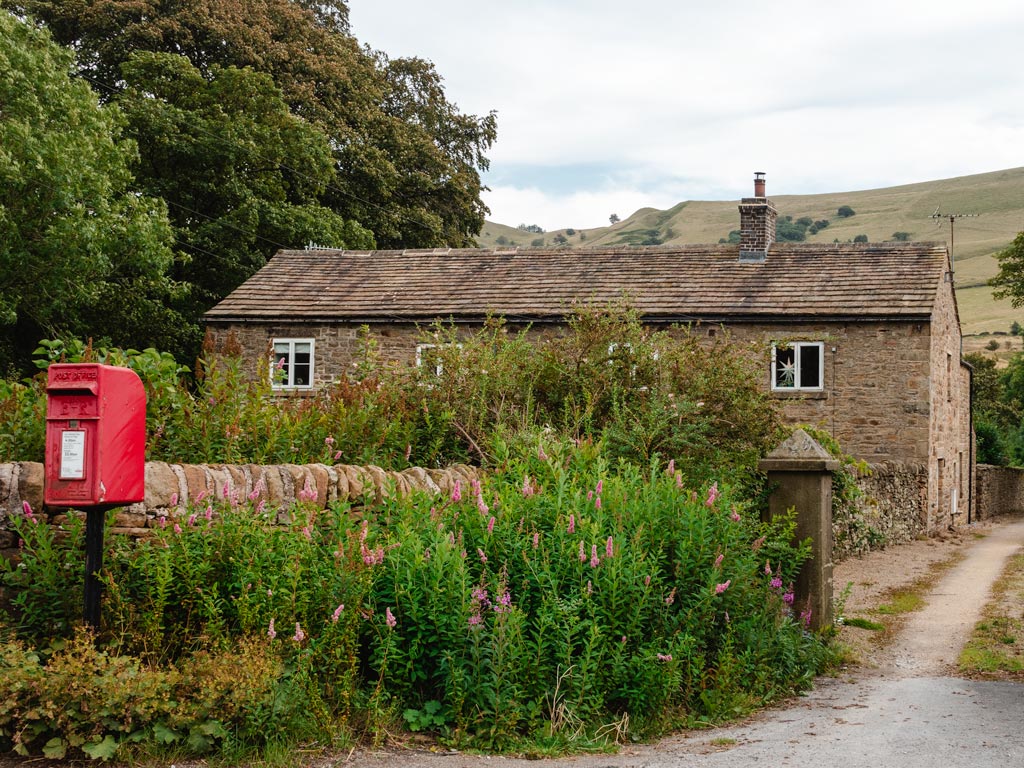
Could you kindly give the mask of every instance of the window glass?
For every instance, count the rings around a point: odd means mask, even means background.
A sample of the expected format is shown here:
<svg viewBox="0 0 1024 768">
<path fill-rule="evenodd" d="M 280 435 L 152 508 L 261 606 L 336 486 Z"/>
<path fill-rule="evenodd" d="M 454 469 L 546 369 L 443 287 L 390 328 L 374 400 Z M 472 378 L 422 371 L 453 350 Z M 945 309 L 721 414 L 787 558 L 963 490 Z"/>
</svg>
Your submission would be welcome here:
<svg viewBox="0 0 1024 768">
<path fill-rule="evenodd" d="M 777 345 L 773 347 L 772 390 L 822 390 L 824 386 L 823 355 L 824 344 L 820 342 L 796 342 L 786 345 Z"/>
<path fill-rule="evenodd" d="M 796 384 L 796 358 L 794 349 L 791 347 L 777 347 L 775 350 L 775 366 L 774 387 L 780 389 L 795 388 Z"/>
<path fill-rule="evenodd" d="M 800 375 L 799 388 L 821 388 L 822 384 L 821 367 L 821 356 L 822 348 L 816 344 L 807 344 L 798 346 L 800 361 L 799 369 Z"/>
<path fill-rule="evenodd" d="M 273 388 L 307 388 L 312 386 L 313 376 L 313 341 L 309 339 L 275 339 L 273 343 L 273 357 L 270 373 Z"/>
</svg>

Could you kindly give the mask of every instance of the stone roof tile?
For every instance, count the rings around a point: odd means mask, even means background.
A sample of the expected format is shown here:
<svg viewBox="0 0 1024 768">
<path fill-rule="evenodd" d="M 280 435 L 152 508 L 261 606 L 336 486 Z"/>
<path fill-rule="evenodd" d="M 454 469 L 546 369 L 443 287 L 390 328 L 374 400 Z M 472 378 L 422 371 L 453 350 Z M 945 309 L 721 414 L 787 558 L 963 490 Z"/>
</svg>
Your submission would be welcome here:
<svg viewBox="0 0 1024 768">
<path fill-rule="evenodd" d="M 605 303 L 626 297 L 644 318 L 672 321 L 784 317 L 865 319 L 887 317 L 928 317 L 947 266 L 945 244 L 926 243 L 836 244 L 776 244 L 763 263 L 739 263 L 737 245 L 569 249 L 453 249 L 390 251 L 284 250 L 277 253 L 261 270 L 205 315 L 209 322 L 280 320 L 372 321 L 377 320 L 423 321 L 439 317 L 470 320 L 493 314 L 512 319 L 562 319 L 574 302 Z"/>
</svg>

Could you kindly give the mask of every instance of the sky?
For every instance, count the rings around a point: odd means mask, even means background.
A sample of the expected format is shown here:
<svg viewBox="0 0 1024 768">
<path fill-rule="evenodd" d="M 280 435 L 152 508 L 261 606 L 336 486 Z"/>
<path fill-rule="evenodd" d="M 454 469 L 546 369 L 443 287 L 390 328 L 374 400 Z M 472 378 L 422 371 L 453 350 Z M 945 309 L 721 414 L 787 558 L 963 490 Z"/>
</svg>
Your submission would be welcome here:
<svg viewBox="0 0 1024 768">
<path fill-rule="evenodd" d="M 685 200 L 734 200 L 753 194 L 753 172 L 766 172 L 768 196 L 850 191 L 941 179 L 1024 166 L 1024 5 L 1020 0 L 976 0 L 969 2 L 898 0 L 814 0 L 629 0 L 349 0 L 351 31 L 360 42 L 393 57 L 415 56 L 432 61 L 444 80 L 446 95 L 465 114 L 497 113 L 498 133 L 483 180 L 489 220 L 509 225 L 536 224 L 545 229 L 603 227 L 612 213 L 625 218 L 641 207 L 667 208 Z"/>
</svg>

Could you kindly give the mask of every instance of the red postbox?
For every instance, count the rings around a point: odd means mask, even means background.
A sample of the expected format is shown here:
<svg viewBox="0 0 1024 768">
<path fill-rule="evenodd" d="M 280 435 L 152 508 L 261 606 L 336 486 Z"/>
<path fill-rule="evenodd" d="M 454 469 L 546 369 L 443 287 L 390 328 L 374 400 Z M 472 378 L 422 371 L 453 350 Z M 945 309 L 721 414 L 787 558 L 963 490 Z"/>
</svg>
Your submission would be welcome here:
<svg viewBox="0 0 1024 768">
<path fill-rule="evenodd" d="M 109 507 L 143 501 L 145 493 L 145 431 L 146 397 L 142 382 L 134 371 L 126 368 L 92 363 L 77 364 L 52 364 L 48 370 L 44 503 L 51 506 L 80 508 Z"/>
</svg>

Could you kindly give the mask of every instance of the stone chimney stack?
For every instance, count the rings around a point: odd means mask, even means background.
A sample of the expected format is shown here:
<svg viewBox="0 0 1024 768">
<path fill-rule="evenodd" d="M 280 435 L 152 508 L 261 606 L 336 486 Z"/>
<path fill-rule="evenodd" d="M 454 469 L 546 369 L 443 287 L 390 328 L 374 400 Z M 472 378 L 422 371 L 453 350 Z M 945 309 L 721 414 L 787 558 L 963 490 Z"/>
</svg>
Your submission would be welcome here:
<svg viewBox="0 0 1024 768">
<path fill-rule="evenodd" d="M 740 245 L 739 258 L 740 262 L 764 262 L 770 245 L 776 240 L 776 222 L 778 213 L 771 201 L 765 195 L 765 172 L 755 172 L 754 187 L 754 197 L 742 199 L 739 206 L 740 216 Z"/>
</svg>

